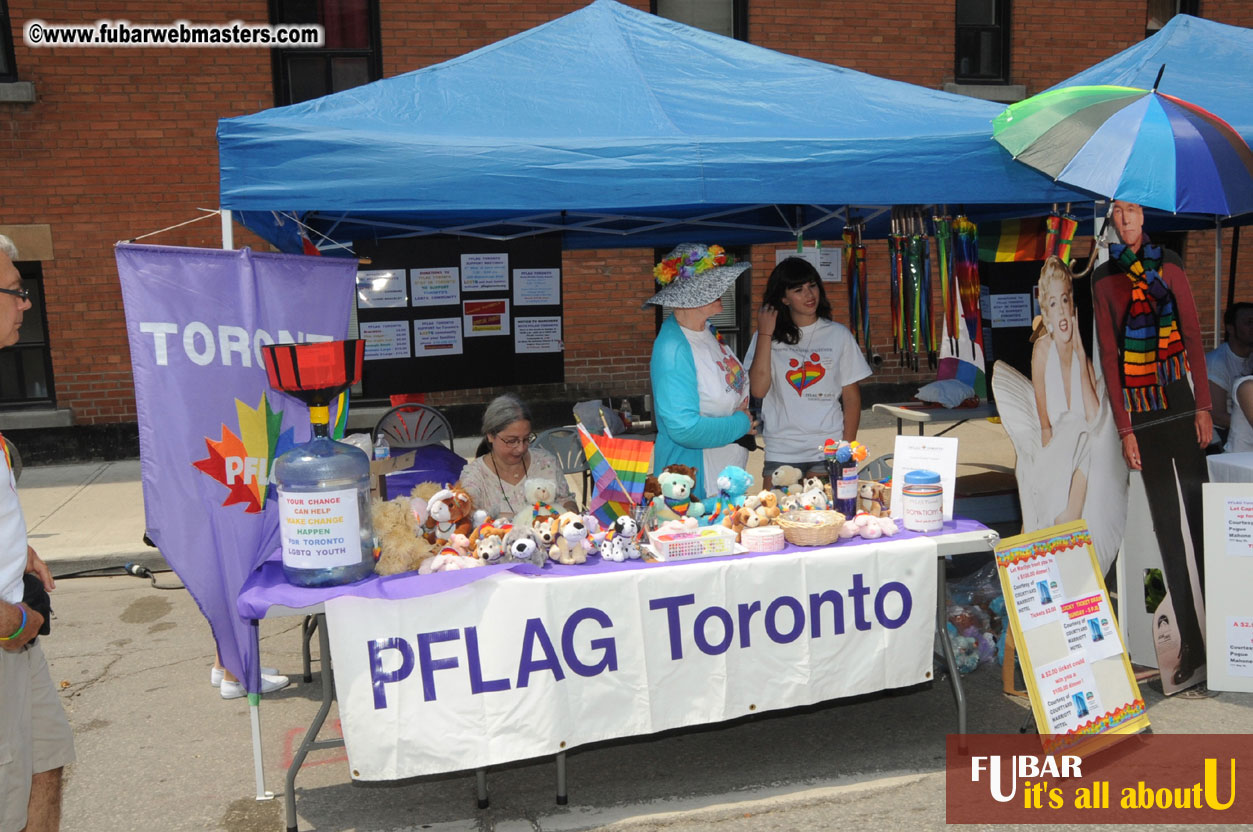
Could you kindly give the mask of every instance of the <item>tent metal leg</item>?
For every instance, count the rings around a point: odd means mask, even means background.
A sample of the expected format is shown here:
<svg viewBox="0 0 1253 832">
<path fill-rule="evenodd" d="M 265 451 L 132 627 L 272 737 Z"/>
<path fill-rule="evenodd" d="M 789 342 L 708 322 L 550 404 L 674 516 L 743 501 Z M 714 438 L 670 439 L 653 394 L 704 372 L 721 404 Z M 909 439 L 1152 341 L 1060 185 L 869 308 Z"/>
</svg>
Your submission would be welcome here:
<svg viewBox="0 0 1253 832">
<path fill-rule="evenodd" d="M 557 789 L 556 800 L 556 805 L 567 805 L 568 799 L 566 777 L 566 751 L 561 751 L 556 754 Z"/>
<path fill-rule="evenodd" d="M 951 643 L 948 637 L 946 625 L 947 621 L 946 610 L 946 585 L 944 563 L 942 558 L 937 566 L 937 611 L 936 630 L 947 665 L 952 689 L 958 712 L 958 734 L 963 735 L 960 748 L 965 749 L 965 735 L 967 731 L 967 707 L 966 698 Z"/>
<path fill-rule="evenodd" d="M 312 683 L 310 643 L 313 635 L 317 628 L 317 618 L 313 615 L 306 615 L 301 627 L 302 641 L 303 675 L 303 682 Z M 326 653 L 322 653 L 320 659 L 325 662 Z"/>
<path fill-rule="evenodd" d="M 334 685 L 332 664 L 330 658 L 329 638 L 325 621 L 325 613 L 320 613 L 315 616 L 315 626 L 318 632 L 321 661 L 321 674 L 322 700 L 320 708 L 295 753 L 287 772 L 285 798 L 286 819 L 288 832 L 297 832 L 298 826 L 296 814 L 294 793 L 296 776 L 310 750 L 344 747 L 344 740 L 340 738 L 318 740 L 317 736 L 324 724 L 334 701 Z"/>
<path fill-rule="evenodd" d="M 490 802 L 487 790 L 486 768 L 478 768 L 476 772 L 477 804 L 479 810 L 488 808 Z"/>
</svg>

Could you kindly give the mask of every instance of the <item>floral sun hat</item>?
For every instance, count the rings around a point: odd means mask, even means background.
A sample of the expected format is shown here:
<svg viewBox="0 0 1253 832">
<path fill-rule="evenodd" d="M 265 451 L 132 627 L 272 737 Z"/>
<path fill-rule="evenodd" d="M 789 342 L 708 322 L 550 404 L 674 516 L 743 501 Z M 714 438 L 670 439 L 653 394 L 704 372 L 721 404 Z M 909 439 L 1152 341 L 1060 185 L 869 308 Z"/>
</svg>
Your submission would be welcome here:
<svg viewBox="0 0 1253 832">
<path fill-rule="evenodd" d="M 654 276 L 660 291 L 643 303 L 643 308 L 654 305 L 676 308 L 696 308 L 707 304 L 722 296 L 738 276 L 751 267 L 751 263 L 747 261 L 738 262 L 719 245 L 710 246 L 694 243 L 681 243 L 654 267 Z"/>
</svg>

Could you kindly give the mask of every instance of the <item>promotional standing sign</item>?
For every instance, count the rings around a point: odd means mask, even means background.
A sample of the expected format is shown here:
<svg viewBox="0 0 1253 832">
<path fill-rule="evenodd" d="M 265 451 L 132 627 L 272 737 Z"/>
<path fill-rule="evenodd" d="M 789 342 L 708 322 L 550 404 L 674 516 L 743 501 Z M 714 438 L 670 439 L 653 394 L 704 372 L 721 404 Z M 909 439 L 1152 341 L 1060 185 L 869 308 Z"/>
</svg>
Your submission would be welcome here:
<svg viewBox="0 0 1253 832">
<path fill-rule="evenodd" d="M 246 578 L 279 544 L 278 513 L 271 475 L 275 457 L 310 436 L 307 408 L 295 399 L 271 390 L 260 354 L 264 344 L 338 340 L 345 339 L 356 279 L 355 259 L 253 253 L 249 250 L 213 250 L 120 244 L 116 249 L 134 377 L 147 534 L 189 590 L 210 623 L 224 666 L 244 682 L 251 693 L 259 690 L 259 666 L 249 625 L 236 611 L 236 598 Z"/>
<path fill-rule="evenodd" d="M 996 561 L 1006 603 L 1006 609 L 1041 739 L 1047 751 L 1087 753 L 1111 741 L 1112 736 L 1140 732 L 1149 726 L 1144 704 L 1120 638 L 1090 533 L 1083 520 L 1001 540 L 996 549 Z"/>
<path fill-rule="evenodd" d="M 1253 490 L 1247 482 L 1214 482 L 1203 485 L 1207 589 L 1205 613 L 1208 680 L 1209 689 L 1253 692 L 1253 593 L 1249 592 L 1253 584 Z"/>
</svg>

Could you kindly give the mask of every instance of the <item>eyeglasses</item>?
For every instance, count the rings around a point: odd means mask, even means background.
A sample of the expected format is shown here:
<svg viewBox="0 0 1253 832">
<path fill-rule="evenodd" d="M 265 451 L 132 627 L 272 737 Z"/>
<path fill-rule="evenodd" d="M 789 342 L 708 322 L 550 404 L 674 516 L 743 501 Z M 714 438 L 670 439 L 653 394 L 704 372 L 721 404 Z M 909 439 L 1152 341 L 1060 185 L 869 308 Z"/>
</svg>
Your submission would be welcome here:
<svg viewBox="0 0 1253 832">
<path fill-rule="evenodd" d="M 507 447 L 514 448 L 521 444 L 530 445 L 536 440 L 537 436 L 534 432 L 524 438 L 514 437 L 505 437 L 497 435 L 497 439 Z"/>
<path fill-rule="evenodd" d="M 30 291 L 24 288 L 18 289 L 14 289 L 0 288 L 0 293 L 16 296 L 23 301 L 29 300 L 30 296 Z"/>
</svg>

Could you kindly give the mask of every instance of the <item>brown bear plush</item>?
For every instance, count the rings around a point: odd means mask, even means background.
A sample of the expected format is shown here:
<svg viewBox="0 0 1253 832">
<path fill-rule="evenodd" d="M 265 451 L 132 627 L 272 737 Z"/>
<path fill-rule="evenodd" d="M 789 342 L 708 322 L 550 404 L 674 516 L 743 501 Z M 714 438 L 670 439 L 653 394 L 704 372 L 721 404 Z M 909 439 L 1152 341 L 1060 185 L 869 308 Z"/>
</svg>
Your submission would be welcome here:
<svg viewBox="0 0 1253 832">
<path fill-rule="evenodd" d="M 389 575 L 418 570 L 422 563 L 437 553 L 420 534 L 420 525 L 413 515 L 409 497 L 401 497 L 387 502 L 375 501 L 372 506 L 372 517 L 374 529 L 379 541 L 380 554 L 373 570 L 380 575 Z"/>
</svg>

